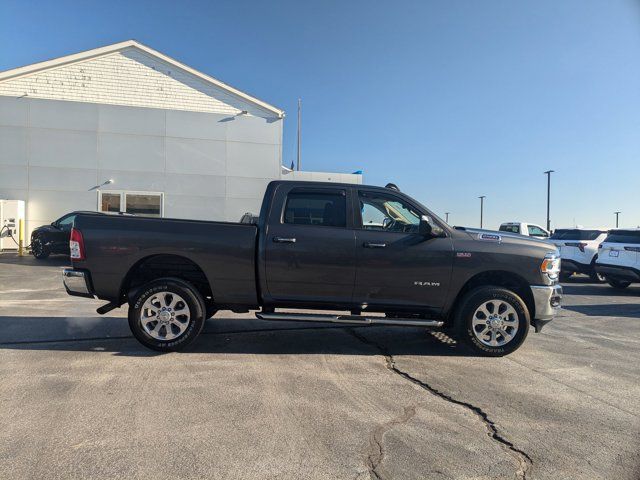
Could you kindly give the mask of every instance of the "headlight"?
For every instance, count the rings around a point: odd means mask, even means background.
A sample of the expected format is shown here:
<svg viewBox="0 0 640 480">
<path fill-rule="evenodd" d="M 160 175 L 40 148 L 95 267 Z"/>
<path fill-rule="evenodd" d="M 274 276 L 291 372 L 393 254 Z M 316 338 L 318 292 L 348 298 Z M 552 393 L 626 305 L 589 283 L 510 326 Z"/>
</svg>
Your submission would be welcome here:
<svg viewBox="0 0 640 480">
<path fill-rule="evenodd" d="M 557 279 L 559 275 L 561 262 L 560 256 L 554 253 L 546 254 L 540 267 L 541 272 L 547 275 L 552 280 Z"/>
</svg>

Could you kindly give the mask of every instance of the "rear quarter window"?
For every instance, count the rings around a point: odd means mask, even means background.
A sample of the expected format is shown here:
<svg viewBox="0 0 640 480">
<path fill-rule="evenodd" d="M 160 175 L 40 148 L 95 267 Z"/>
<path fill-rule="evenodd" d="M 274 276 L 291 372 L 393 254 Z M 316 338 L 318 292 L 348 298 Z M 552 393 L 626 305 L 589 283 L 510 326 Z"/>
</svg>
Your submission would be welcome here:
<svg viewBox="0 0 640 480">
<path fill-rule="evenodd" d="M 557 229 L 550 238 L 556 240 L 582 240 L 587 241 L 596 240 L 602 233 L 607 233 L 599 230 L 589 230 L 567 229 Z"/>
<path fill-rule="evenodd" d="M 627 231 L 619 230 L 610 232 L 604 241 L 610 243 L 619 243 L 640 244 L 640 231 Z"/>
</svg>

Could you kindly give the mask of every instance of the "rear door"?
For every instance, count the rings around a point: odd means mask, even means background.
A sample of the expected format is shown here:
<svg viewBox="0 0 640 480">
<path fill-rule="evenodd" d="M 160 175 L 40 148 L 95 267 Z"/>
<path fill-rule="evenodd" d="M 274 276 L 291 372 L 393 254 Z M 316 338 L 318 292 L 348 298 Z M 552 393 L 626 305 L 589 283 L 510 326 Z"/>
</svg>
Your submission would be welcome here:
<svg viewBox="0 0 640 480">
<path fill-rule="evenodd" d="M 272 300 L 297 302 L 345 304 L 351 302 L 355 277 L 355 238 L 352 217 L 348 208 L 350 192 L 349 188 L 318 186 L 301 186 L 281 184 L 275 193 L 265 232 L 265 274 L 268 293 Z"/>
<path fill-rule="evenodd" d="M 410 203 L 404 198 L 391 193 L 360 189 L 356 199 L 358 207 L 355 212 L 357 264 L 354 303 L 361 304 L 409 308 L 439 311 L 444 304 L 450 283 L 453 258 L 452 238 L 426 238 L 418 233 L 420 217 L 428 214 Z"/>
</svg>

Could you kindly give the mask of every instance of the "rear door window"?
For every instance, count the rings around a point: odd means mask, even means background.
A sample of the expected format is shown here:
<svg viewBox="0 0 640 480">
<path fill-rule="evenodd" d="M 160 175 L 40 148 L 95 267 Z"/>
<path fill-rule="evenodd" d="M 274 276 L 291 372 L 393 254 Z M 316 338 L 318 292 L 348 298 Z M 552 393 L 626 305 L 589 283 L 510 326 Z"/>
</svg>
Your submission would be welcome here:
<svg viewBox="0 0 640 480">
<path fill-rule="evenodd" d="M 292 224 L 337 227 L 346 227 L 346 191 L 340 191 L 323 192 L 315 190 L 296 189 L 290 192 L 287 197 L 283 218 L 283 223 Z"/>
<path fill-rule="evenodd" d="M 513 233 L 520 234 L 520 229 L 519 225 L 501 225 L 499 229 L 501 231 L 503 231 Z"/>
</svg>

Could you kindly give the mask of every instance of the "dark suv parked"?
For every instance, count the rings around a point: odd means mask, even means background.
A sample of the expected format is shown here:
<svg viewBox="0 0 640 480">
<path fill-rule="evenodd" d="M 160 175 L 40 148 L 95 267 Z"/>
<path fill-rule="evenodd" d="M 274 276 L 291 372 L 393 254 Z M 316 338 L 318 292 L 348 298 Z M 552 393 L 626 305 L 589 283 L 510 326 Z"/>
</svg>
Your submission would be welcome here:
<svg viewBox="0 0 640 480">
<path fill-rule="evenodd" d="M 45 259 L 51 254 L 62 254 L 69 255 L 69 244 L 71 229 L 75 219 L 78 214 L 101 214 L 97 212 L 81 211 L 76 211 L 64 215 L 50 224 L 41 226 L 35 229 L 31 235 L 31 251 L 35 258 L 40 259 Z"/>
</svg>

